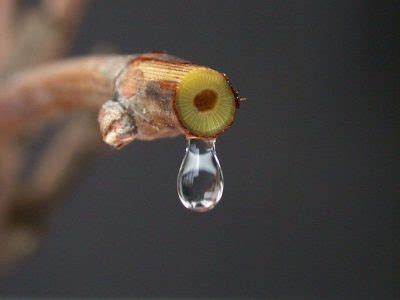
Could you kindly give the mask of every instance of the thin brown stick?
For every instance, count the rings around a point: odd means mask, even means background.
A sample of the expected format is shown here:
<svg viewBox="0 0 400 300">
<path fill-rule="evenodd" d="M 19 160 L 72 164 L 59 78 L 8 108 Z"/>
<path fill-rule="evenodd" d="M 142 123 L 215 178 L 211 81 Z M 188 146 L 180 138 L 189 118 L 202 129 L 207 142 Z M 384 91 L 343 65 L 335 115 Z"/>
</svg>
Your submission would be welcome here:
<svg viewBox="0 0 400 300">
<path fill-rule="evenodd" d="M 91 109 L 96 110 L 108 99 L 113 100 L 104 104 L 99 116 L 100 128 L 105 141 L 117 148 L 125 145 L 135 139 L 150 140 L 184 133 L 188 136 L 195 135 L 183 125 L 177 113 L 174 103 L 179 83 L 192 70 L 205 68 L 187 62 L 163 53 L 151 53 L 138 56 L 114 56 L 90 57 L 72 60 L 15 75 L 0 91 L 0 135 L 7 136 L 18 134 L 24 130 L 38 126 L 53 116 L 73 110 Z"/>
<path fill-rule="evenodd" d="M 101 134 L 105 142 L 117 148 L 124 146 L 136 139 L 150 140 L 182 134 L 191 137 L 195 136 L 184 126 L 175 107 L 175 99 L 182 80 L 192 71 L 211 69 L 193 64 L 163 53 L 151 53 L 139 55 L 113 56 L 92 56 L 68 60 L 17 73 L 0 86 L 0 141 L 7 143 L 24 140 L 50 121 L 72 112 L 85 111 L 97 114 Z M 32 250 L 37 244 L 37 240 L 48 213 L 76 176 L 78 170 L 82 167 L 81 160 L 97 148 L 100 134 L 93 128 L 93 117 L 91 123 L 81 119 L 75 121 L 56 137 L 49 150 L 45 151 L 39 166 L 27 181 L 13 185 L 14 189 L 7 195 L 8 211 L 5 239 L 8 249 L 15 249 L 6 253 L 2 260 L 7 261 L 24 255 L 23 251 L 18 253 L 14 250 L 22 245 Z"/>
<path fill-rule="evenodd" d="M 105 101 L 111 98 L 113 91 L 115 78 L 130 59 L 130 56 L 107 56 L 95 57 L 68 60 L 55 64 L 41 67 L 16 74 L 1 86 L 0 95 L 0 138 L 11 138 L 41 126 L 54 117 L 76 110 L 88 110 L 97 111 Z"/>
<path fill-rule="evenodd" d="M 14 21 L 17 25 L 14 31 L 13 36 L 12 53 L 7 57 L 7 61 L 1 60 L 4 65 L 2 72 L 2 77 L 12 73 L 62 56 L 68 51 L 77 28 L 82 17 L 88 0 L 62 0 L 52 1 L 44 0 L 38 7 L 22 14 Z M 2 30 L 6 27 L 11 28 L 8 24 L 1 24 Z M 12 13 L 5 13 L 9 18 Z"/>
<path fill-rule="evenodd" d="M 0 130 L 0 271 L 7 265 L 31 252 L 37 247 L 42 230 L 42 224 L 47 218 L 48 212 L 67 189 L 72 181 L 83 174 L 82 169 L 93 155 L 88 155 L 98 148 L 99 138 L 96 119 L 93 113 L 75 118 L 62 131 L 58 133 L 48 149 L 43 151 L 43 156 L 36 169 L 26 181 L 20 180 L 29 144 L 28 141 L 33 137 L 31 127 L 36 129 L 35 119 L 28 116 L 31 111 L 35 115 L 36 107 L 40 112 L 43 105 L 40 100 L 46 101 L 50 99 L 42 96 L 46 94 L 46 89 L 34 88 L 31 92 L 37 92 L 32 103 L 16 101 L 12 104 L 13 97 L 7 99 L 3 97 L 14 87 L 20 86 L 16 81 L 28 79 L 30 71 L 24 72 L 5 83 L 4 79 L 19 70 L 26 70 L 30 67 L 62 56 L 70 49 L 72 39 L 84 12 L 87 0 L 44 0 L 32 10 L 16 13 L 16 0 L 0 0 L 0 59 L 1 99 L 6 101 L 0 103 L 0 117 L 4 126 Z M 15 127 L 8 127 L 7 121 L 16 121 Z M 38 125 L 44 125 L 50 118 L 39 120 Z M 19 94 L 22 98 L 27 94 Z M 70 144 L 66 148 L 64 142 Z"/>
<path fill-rule="evenodd" d="M 56 22 L 60 24 L 64 27 L 64 31 L 68 31 L 70 32 L 74 30 L 82 18 L 85 8 L 89 0 L 56 0 L 58 1 L 50 0 L 42 0 L 41 6 L 43 11 Z"/>
<path fill-rule="evenodd" d="M 26 206 L 31 207 L 45 208 L 51 202 L 59 198 L 70 186 L 72 182 L 77 180 L 77 174 L 81 174 L 86 165 L 95 157 L 94 152 L 99 148 L 101 140 L 99 134 L 95 114 L 87 112 L 81 112 L 70 117 L 67 123 L 60 131 L 56 133 L 53 139 L 43 152 L 36 164 L 33 172 L 23 184 L 16 188 L 17 194 L 13 205 L 22 207 Z"/>
<path fill-rule="evenodd" d="M 6 228 L 9 209 L 12 204 L 12 195 L 15 191 L 21 169 L 22 169 L 22 149 L 17 141 L 12 141 L 5 144 L 3 140 L 0 144 L 0 214 L 0 245 L 1 247 L 3 238 L 6 234 Z M 0 246 L 0 254 L 2 252 Z"/>
<path fill-rule="evenodd" d="M 16 5 L 16 0 L 2 0 L 0 3 L 0 70 L 4 66 L 12 48 L 12 44 L 14 31 L 14 17 Z"/>
<path fill-rule="evenodd" d="M 98 127 L 95 116 L 91 113 L 80 113 L 70 119 L 66 125 L 56 135 L 44 151 L 37 163 L 32 175 L 13 189 L 14 194 L 7 199 L 13 199 L 9 204 L 8 213 L 1 220 L 5 221 L 3 225 L 2 243 L 0 254 L 0 266 L 6 262 L 10 263 L 21 259 L 37 247 L 39 239 L 46 227 L 49 216 L 52 211 L 60 202 L 66 192 L 71 189 L 71 185 L 83 176 L 87 167 L 94 158 L 100 144 L 101 139 L 97 133 Z"/>
</svg>

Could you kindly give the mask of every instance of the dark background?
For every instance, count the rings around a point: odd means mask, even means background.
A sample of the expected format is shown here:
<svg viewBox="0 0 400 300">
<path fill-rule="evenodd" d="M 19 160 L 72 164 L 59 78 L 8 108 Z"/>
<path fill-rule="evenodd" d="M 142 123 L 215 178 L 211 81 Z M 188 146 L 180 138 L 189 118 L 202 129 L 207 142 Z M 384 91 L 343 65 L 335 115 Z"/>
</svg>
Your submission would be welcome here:
<svg viewBox="0 0 400 300">
<path fill-rule="evenodd" d="M 217 149 L 225 177 L 225 190 L 222 201 L 214 211 L 199 215 L 186 211 L 179 201 L 176 192 L 176 176 L 186 143 L 182 137 L 151 142 L 137 142 L 98 161 L 65 204 L 54 213 L 48 235 L 37 253 L 0 283 L 1 295 L 50 296 L 257 296 L 276 298 L 391 299 L 399 297 L 399 162 L 399 55 L 396 5 L 378 5 L 368 1 L 105 1 L 93 1 L 72 52 L 76 55 L 90 53 L 95 45 L 102 43 L 115 45 L 125 53 L 137 53 L 159 49 L 227 73 L 247 100 L 243 103 L 234 126 L 217 141 Z"/>
</svg>

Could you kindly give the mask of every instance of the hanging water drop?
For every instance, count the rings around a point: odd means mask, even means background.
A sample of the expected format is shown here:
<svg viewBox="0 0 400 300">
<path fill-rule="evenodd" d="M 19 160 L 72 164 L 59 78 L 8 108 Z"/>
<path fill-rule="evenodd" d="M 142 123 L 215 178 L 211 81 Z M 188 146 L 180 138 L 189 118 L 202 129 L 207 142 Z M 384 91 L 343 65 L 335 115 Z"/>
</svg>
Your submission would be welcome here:
<svg viewBox="0 0 400 300">
<path fill-rule="evenodd" d="M 222 196 L 223 190 L 223 174 L 215 150 L 215 139 L 188 139 L 186 153 L 181 165 L 178 175 L 177 182 L 177 188 L 179 197 L 184 206 L 189 209 L 198 212 L 205 212 L 211 210 L 218 203 Z"/>
</svg>

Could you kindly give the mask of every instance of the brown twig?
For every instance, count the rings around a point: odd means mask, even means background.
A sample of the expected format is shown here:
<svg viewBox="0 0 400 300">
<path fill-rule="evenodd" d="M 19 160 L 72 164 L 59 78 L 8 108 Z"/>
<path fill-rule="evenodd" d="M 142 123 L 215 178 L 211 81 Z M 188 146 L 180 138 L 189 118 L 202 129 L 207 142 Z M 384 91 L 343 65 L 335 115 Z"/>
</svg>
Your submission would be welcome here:
<svg viewBox="0 0 400 300">
<path fill-rule="evenodd" d="M 36 163 L 33 173 L 24 181 L 15 186 L 9 199 L 12 199 L 7 215 L 2 219 L 7 221 L 3 226 L 3 241 L 0 254 L 0 265 L 18 260 L 36 248 L 39 243 L 39 239 L 47 223 L 49 215 L 53 209 L 57 205 L 74 182 L 78 181 L 85 173 L 84 171 L 94 158 L 99 148 L 100 140 L 98 133 L 98 127 L 95 116 L 91 113 L 79 113 L 68 120 L 67 124 L 59 131 L 43 152 L 40 159 Z"/>
<path fill-rule="evenodd" d="M 150 140 L 157 138 L 172 136 L 183 133 L 189 136 L 199 136 L 187 127 L 182 121 L 175 105 L 175 100 L 179 83 L 189 72 L 199 69 L 208 69 L 162 53 L 151 53 L 138 56 L 114 56 L 90 57 L 72 60 L 41 68 L 15 75 L 0 91 L 0 135 L 7 136 L 18 134 L 24 129 L 38 126 L 52 116 L 69 111 L 79 109 L 98 109 L 107 99 L 112 101 L 105 104 L 99 114 L 100 129 L 106 142 L 118 148 L 125 145 L 134 139 Z M 234 92 L 237 102 L 239 97 Z M 219 133 L 226 129 L 222 128 Z"/>
<path fill-rule="evenodd" d="M 1 22 L 0 26 L 1 30 L 5 32 L 8 42 L 12 37 L 12 43 L 7 42 L 8 47 L 3 47 L 11 51 L 5 52 L 5 56 L 1 60 L 3 63 L 2 71 L 0 77 L 6 76 L 14 72 L 51 60 L 61 57 L 68 51 L 75 33 L 83 14 L 88 1 L 86 0 L 59 0 L 55 1 L 45 0 L 37 7 L 29 11 L 22 12 L 17 22 L 13 20 L 13 6 L 15 6 L 15 1 L 5 0 L 4 6 L 8 9 L 2 12 L 4 18 Z"/>
<path fill-rule="evenodd" d="M 112 96 L 114 79 L 130 58 L 126 56 L 105 56 L 99 57 L 95 56 L 79 59 L 74 59 L 52 65 L 44 66 L 15 74 L 12 78 L 5 82 L 0 91 L 0 135 L 3 139 L 24 133 L 29 129 L 37 128 L 53 117 L 74 110 L 98 110 L 103 103 Z"/>
<path fill-rule="evenodd" d="M 60 156 L 65 158 L 58 161 L 65 164 L 55 164 L 51 155 L 54 151 L 44 151 L 49 157 L 43 157 L 39 169 L 25 182 L 21 180 L 21 174 L 24 167 L 27 147 L 31 138 L 26 127 L 24 131 L 24 139 L 14 130 L 10 128 L 10 134 L 6 134 L 7 129 L 0 129 L 0 270 L 13 261 L 31 252 L 37 244 L 40 231 L 37 226 L 26 222 L 29 209 L 29 205 L 33 203 L 32 199 L 44 197 L 39 201 L 53 203 L 52 197 L 56 198 L 71 179 L 78 174 L 72 175 L 70 171 L 75 170 L 81 166 L 79 161 L 71 156 L 84 154 L 95 148 L 99 140 L 94 133 L 95 118 L 91 116 L 91 127 L 84 118 L 74 119 L 75 129 L 68 126 L 58 136 L 62 136 L 68 140 L 68 134 L 77 136 L 70 141 L 70 147 L 60 147 L 64 143 L 59 140 L 52 143 L 49 149 L 58 149 Z M 0 0 L 0 73 L 1 87 L 7 86 L 3 80 L 17 71 L 63 56 L 69 48 L 70 44 L 86 6 L 87 0 L 60 0 L 54 1 L 44 0 L 35 8 L 30 11 L 17 11 L 17 0 Z M 0 116 L 4 117 L 5 113 L 22 112 L 15 106 L 8 101 L 5 110 L 5 103 L 0 104 Z M 52 181 L 45 183 L 51 177 L 49 168 L 46 172 L 44 167 L 50 165 L 59 171 Z M 83 135 L 90 134 L 90 136 L 80 136 L 77 127 L 83 128 Z"/>
<path fill-rule="evenodd" d="M 17 73 L 0 88 L 0 141 L 10 141 L 31 135 L 51 120 L 75 111 L 89 111 L 96 113 L 100 110 L 98 118 L 104 141 L 117 148 L 123 147 L 135 139 L 148 140 L 184 134 L 191 137 L 197 135 L 183 124 L 175 105 L 176 95 L 182 79 L 193 70 L 211 70 L 163 53 L 151 53 L 135 56 L 93 56 L 70 60 Z M 8 230 L 9 234 L 16 233 L 21 234 L 21 228 L 31 233 L 26 236 L 32 238 L 32 230 L 36 228 L 34 232 L 40 232 L 42 221 L 46 219 L 47 213 L 74 177 L 76 167 L 81 165 L 75 157 L 84 157 L 81 152 L 90 153 L 97 144 L 93 137 L 100 136 L 80 121 L 54 142 L 52 148 L 45 152 L 41 165 L 28 182 L 17 185 L 14 191 L 8 227 L 15 229 Z M 21 239 L 15 239 L 12 234 L 8 239 L 9 245 L 13 240 L 21 244 Z M 66 140 L 70 144 L 65 151 Z"/>
<path fill-rule="evenodd" d="M 189 137 L 215 138 L 233 123 L 239 96 L 225 75 L 206 67 L 199 66 L 163 53 L 151 53 L 140 55 L 110 56 L 91 56 L 66 60 L 55 63 L 42 64 L 64 55 L 82 16 L 87 0 L 43 0 L 40 6 L 32 11 L 21 14 L 18 22 L 13 19 L 15 2 L 11 0 L 0 1 L 0 245 L 0 267 L 18 260 L 33 251 L 37 246 L 49 213 L 79 176 L 98 147 L 101 135 L 105 142 L 117 148 L 123 147 L 135 139 L 150 140 L 183 134 Z M 25 152 L 34 136 L 51 121 L 68 115 L 74 112 L 82 112 L 76 117 L 72 118 L 47 147 L 30 176 L 24 177 Z M 190 97 L 189 105 L 195 105 L 200 112 L 214 109 L 217 97 L 228 112 L 225 116 L 219 109 L 215 114 L 215 119 L 194 129 L 190 124 L 191 113 L 185 115 L 177 102 L 180 91 L 187 89 L 195 82 L 203 83 L 217 76 L 217 83 L 223 83 L 215 90 L 208 89 L 215 86 L 216 82 L 204 89 L 195 98 Z"/>
<path fill-rule="evenodd" d="M 4 66 L 12 48 L 14 29 L 14 20 L 15 8 L 16 4 L 14 0 L 4 0 L 0 2 L 0 69 Z"/>
</svg>

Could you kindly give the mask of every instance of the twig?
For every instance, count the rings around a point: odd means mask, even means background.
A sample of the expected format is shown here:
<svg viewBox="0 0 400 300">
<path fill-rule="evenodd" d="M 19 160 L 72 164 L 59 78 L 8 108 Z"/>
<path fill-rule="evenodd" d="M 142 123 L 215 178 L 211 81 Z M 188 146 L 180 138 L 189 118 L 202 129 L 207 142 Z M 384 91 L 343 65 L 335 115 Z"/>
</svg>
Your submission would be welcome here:
<svg viewBox="0 0 400 300">
<path fill-rule="evenodd" d="M 4 66 L 7 58 L 12 48 L 13 35 L 14 31 L 14 18 L 15 8 L 16 4 L 14 0 L 2 0 L 0 3 L 0 70 Z"/>
<path fill-rule="evenodd" d="M 76 110 L 88 110 L 97 111 L 104 102 L 112 96 L 114 81 L 117 75 L 130 59 L 128 56 L 94 57 L 69 60 L 55 64 L 37 68 L 16 74 L 1 86 L 0 93 L 0 137 L 8 139 L 21 134 L 29 135 L 33 129 L 39 128 L 55 117 Z"/>
<path fill-rule="evenodd" d="M 152 53 L 135 56 L 92 56 L 43 65 L 64 55 L 68 50 L 86 6 L 87 0 L 42 0 L 34 10 L 16 13 L 16 0 L 0 0 L 0 269 L 32 252 L 37 247 L 50 212 L 74 182 L 83 174 L 83 170 L 99 148 L 100 136 L 109 144 L 117 148 L 123 147 L 135 139 L 149 140 L 182 134 L 194 138 L 214 138 L 228 128 L 233 121 L 239 100 L 236 90 L 231 87 L 225 75 L 206 67 L 199 66 L 163 53 Z M 44 149 L 41 157 L 31 175 L 25 178 L 22 174 L 26 164 L 25 157 L 31 141 L 43 126 L 55 119 L 64 117 L 74 112 L 80 112 L 54 138 L 48 147 Z"/>
<path fill-rule="evenodd" d="M 35 128 L 53 116 L 73 110 L 91 109 L 96 110 L 107 100 L 112 98 L 112 101 L 105 104 L 99 115 L 99 121 L 104 140 L 111 145 L 118 148 L 125 145 L 134 139 L 150 140 L 157 138 L 172 136 L 182 133 L 189 136 L 203 136 L 189 128 L 180 115 L 175 102 L 179 84 L 184 77 L 193 70 L 216 72 L 208 68 L 195 65 L 163 53 L 151 53 L 138 56 L 114 56 L 92 57 L 72 60 L 15 75 L 0 91 L 0 136 L 9 137 L 20 133 L 27 128 Z M 233 113 L 232 119 L 212 135 L 216 136 L 225 130 L 233 120 Z M 238 105 L 239 100 L 236 90 L 228 87 L 234 95 Z M 229 80 L 224 83 L 228 86 Z"/>
<path fill-rule="evenodd" d="M 41 225 L 47 218 L 47 213 L 57 200 L 66 190 L 72 181 L 82 174 L 83 160 L 88 163 L 87 154 L 93 152 L 100 140 L 96 132 L 97 126 L 94 114 L 86 115 L 74 118 L 71 124 L 56 135 L 48 150 L 44 151 L 44 156 L 39 163 L 36 171 L 25 181 L 21 181 L 21 174 L 24 167 L 26 152 L 29 145 L 29 140 L 34 136 L 29 134 L 29 122 L 24 123 L 27 127 L 18 132 L 17 127 L 9 130 L 0 130 L 0 265 L 2 269 L 17 259 L 29 253 L 37 246 L 41 232 Z M 16 0 L 0 0 L 0 77 L 2 81 L 17 71 L 63 56 L 69 48 L 70 44 L 86 6 L 87 0 L 44 0 L 35 8 L 29 11 L 16 10 Z M 13 104 L 7 101 L 0 104 L 0 114 L 4 121 L 6 113 L 16 114 L 18 120 L 22 108 L 18 108 L 19 101 Z M 7 84 L 3 81 L 0 85 L 3 89 Z M 69 147 L 64 146 L 65 141 L 69 143 Z"/>
<path fill-rule="evenodd" d="M 0 141 L 9 145 L 14 141 L 31 136 L 50 121 L 75 111 L 99 112 L 98 120 L 104 141 L 117 148 L 123 147 L 135 139 L 148 140 L 185 134 L 190 137 L 201 137 L 208 132 L 192 131 L 191 124 L 184 120 L 177 104 L 180 89 L 184 90 L 194 83 L 201 97 L 190 98 L 189 104 L 200 111 L 211 109 L 215 106 L 214 92 L 210 88 L 216 88 L 215 93 L 221 93 L 219 101 L 227 100 L 223 107 L 233 112 L 227 115 L 227 121 L 208 137 L 213 137 L 221 133 L 231 124 L 239 97 L 236 91 L 230 86 L 226 76 L 208 68 L 196 65 L 163 53 L 149 53 L 149 54 L 126 56 L 93 56 L 65 61 L 17 73 L 0 87 Z M 27 181 L 10 185 L 14 188 L 5 196 L 9 204 L 4 243 L 4 251 L 0 253 L 0 261 L 12 261 L 25 255 L 24 251 L 15 251 L 24 245 L 25 249 L 35 249 L 37 240 L 49 213 L 70 184 L 76 178 L 77 170 L 83 168 L 82 159 L 97 148 L 99 135 L 94 130 L 92 118 L 73 121 L 63 132 L 56 137 L 49 150 L 45 151 L 38 168 Z M 222 117 L 219 110 L 217 122 Z M 14 170 L 18 175 L 18 168 L 14 166 Z M 211 77 L 212 84 L 208 85 Z"/>
<path fill-rule="evenodd" d="M 36 248 L 39 243 L 39 239 L 45 228 L 50 214 L 66 192 L 71 189 L 71 185 L 82 177 L 91 161 L 96 157 L 95 153 L 99 148 L 100 138 L 97 133 L 98 128 L 95 116 L 91 113 L 80 113 L 70 119 L 66 125 L 56 135 L 42 154 L 32 175 L 13 189 L 14 194 L 9 197 L 12 201 L 8 210 L 8 214 L 2 219 L 8 221 L 3 226 L 3 241 L 0 254 L 0 266 L 2 261 L 10 263 L 19 260 Z"/>
<path fill-rule="evenodd" d="M 6 76 L 14 72 L 63 56 L 68 50 L 75 32 L 83 15 L 88 0 L 59 0 L 55 1 L 43 0 L 40 6 L 27 12 L 22 13 L 18 19 L 14 21 L 12 18 L 12 7 L 2 12 L 5 18 L 1 21 L 0 28 L 7 33 L 6 36 L 10 36 L 12 32 L 13 43 L 8 43 L 8 49 L 13 51 L 6 52 L 7 57 L 0 58 L 3 66 L 0 77 Z M 13 5 L 15 1 L 5 0 L 5 4 L 6 8 Z M 15 28 L 10 25 L 15 23 Z M 7 7 L 7 2 L 11 2 Z"/>
</svg>

